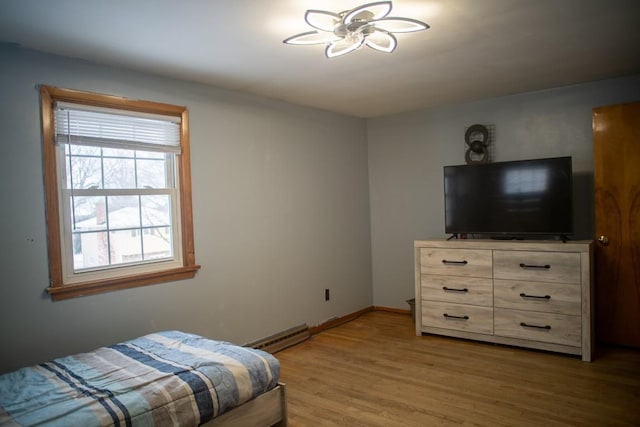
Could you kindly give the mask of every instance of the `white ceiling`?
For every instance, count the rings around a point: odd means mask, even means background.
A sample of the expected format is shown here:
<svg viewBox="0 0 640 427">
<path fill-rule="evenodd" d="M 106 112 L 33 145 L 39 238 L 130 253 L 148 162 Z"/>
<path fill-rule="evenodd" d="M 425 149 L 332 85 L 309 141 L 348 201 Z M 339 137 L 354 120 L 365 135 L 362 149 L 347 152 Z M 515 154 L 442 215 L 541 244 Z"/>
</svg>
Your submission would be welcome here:
<svg viewBox="0 0 640 427">
<path fill-rule="evenodd" d="M 51 53 L 203 83 L 360 117 L 373 117 L 436 106 L 559 86 L 640 72 L 640 0 L 395 0 L 390 16 L 411 17 L 428 23 L 432 29 L 415 33 L 397 35 L 399 43 L 395 52 L 388 54 L 365 48 L 343 57 L 325 59 L 322 46 L 294 46 L 282 44 L 282 40 L 291 35 L 310 30 L 303 19 L 306 9 L 321 9 L 339 12 L 374 0 L 65 0 L 0 0 L 0 41 Z"/>
</svg>

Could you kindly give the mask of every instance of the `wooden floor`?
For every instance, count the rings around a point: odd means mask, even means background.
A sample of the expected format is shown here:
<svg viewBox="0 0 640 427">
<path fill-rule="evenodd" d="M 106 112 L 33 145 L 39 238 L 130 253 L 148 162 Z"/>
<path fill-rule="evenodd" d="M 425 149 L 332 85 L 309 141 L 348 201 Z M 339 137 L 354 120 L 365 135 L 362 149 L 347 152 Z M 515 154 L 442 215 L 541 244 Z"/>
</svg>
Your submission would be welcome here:
<svg viewBox="0 0 640 427">
<path fill-rule="evenodd" d="M 415 337 L 412 316 L 373 310 L 346 324 L 316 334 L 308 341 L 275 354 L 281 363 L 281 380 L 286 383 L 290 426 L 424 426 L 447 425 L 512 426 L 543 426 L 562 425 L 573 426 L 640 425 L 640 351 L 615 348 L 599 348 L 593 363 L 583 362 L 577 357 L 434 336 Z"/>
</svg>

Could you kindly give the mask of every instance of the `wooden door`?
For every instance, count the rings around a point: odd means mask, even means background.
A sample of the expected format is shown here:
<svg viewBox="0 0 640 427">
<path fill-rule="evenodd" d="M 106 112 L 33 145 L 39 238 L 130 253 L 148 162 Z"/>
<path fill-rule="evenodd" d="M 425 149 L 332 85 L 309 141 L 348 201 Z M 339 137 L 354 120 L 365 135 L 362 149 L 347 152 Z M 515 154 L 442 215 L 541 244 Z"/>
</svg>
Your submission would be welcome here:
<svg viewBox="0 0 640 427">
<path fill-rule="evenodd" d="M 593 113 L 595 208 L 596 256 L 595 261 L 596 299 L 596 338 L 601 342 L 640 348 L 640 103 L 594 108 Z"/>
</svg>

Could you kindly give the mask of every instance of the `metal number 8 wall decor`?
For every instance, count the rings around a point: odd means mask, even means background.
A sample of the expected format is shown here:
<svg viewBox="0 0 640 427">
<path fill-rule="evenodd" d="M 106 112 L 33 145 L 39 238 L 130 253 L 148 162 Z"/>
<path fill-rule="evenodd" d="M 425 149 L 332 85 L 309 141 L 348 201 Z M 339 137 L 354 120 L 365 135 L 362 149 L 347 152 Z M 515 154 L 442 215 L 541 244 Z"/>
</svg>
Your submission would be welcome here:
<svg viewBox="0 0 640 427">
<path fill-rule="evenodd" d="M 468 148 L 466 149 L 465 158 L 467 164 L 484 163 L 489 162 L 489 151 L 488 147 L 490 142 L 490 137 L 488 129 L 483 125 L 475 124 L 469 127 L 468 127 L 465 133 L 465 141 Z"/>
</svg>

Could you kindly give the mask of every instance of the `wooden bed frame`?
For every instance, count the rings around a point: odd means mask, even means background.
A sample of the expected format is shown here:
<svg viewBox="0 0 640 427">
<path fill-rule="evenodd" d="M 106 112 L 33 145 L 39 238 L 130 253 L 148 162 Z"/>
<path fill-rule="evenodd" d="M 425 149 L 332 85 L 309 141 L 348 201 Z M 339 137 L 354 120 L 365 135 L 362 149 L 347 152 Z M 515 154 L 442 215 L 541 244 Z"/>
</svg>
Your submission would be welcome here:
<svg viewBox="0 0 640 427">
<path fill-rule="evenodd" d="M 209 427 L 268 427 L 273 426 L 284 427 L 288 426 L 287 413 L 286 388 L 285 383 L 279 383 L 275 388 L 237 407 L 232 409 L 202 425 Z"/>
</svg>

